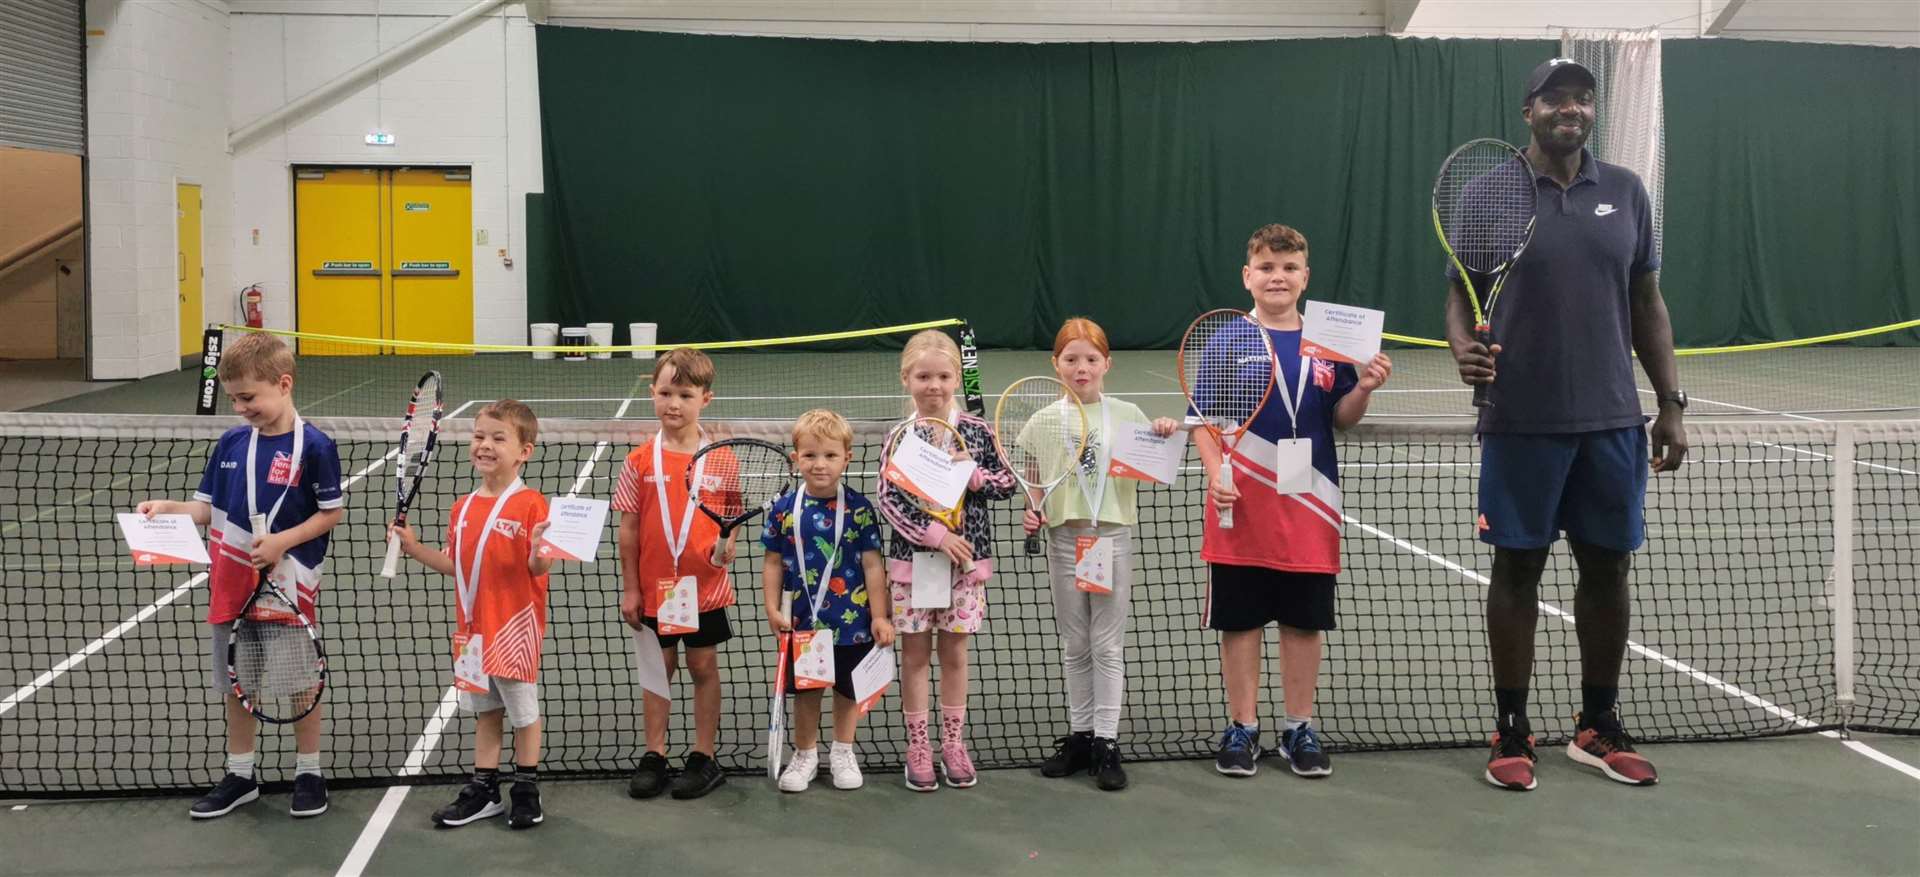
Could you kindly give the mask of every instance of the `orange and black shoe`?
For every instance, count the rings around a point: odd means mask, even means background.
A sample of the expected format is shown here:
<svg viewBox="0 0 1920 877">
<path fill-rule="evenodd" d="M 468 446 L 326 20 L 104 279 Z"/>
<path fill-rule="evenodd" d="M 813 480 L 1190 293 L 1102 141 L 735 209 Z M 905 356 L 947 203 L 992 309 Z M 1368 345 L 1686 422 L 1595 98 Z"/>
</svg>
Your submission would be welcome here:
<svg viewBox="0 0 1920 877">
<path fill-rule="evenodd" d="M 1616 710 L 1595 717 L 1590 726 L 1580 714 L 1575 715 L 1576 734 L 1567 746 L 1567 754 L 1575 762 L 1599 769 L 1607 778 L 1621 783 L 1640 786 L 1654 785 L 1657 781 L 1655 769 L 1647 759 L 1635 751 L 1632 740 L 1621 724 Z"/>
<path fill-rule="evenodd" d="M 1503 734 L 1496 730 L 1491 742 L 1491 753 L 1483 778 L 1494 787 L 1518 791 L 1533 790 L 1537 785 L 1534 770 L 1536 759 L 1533 736 L 1518 732 Z"/>
</svg>

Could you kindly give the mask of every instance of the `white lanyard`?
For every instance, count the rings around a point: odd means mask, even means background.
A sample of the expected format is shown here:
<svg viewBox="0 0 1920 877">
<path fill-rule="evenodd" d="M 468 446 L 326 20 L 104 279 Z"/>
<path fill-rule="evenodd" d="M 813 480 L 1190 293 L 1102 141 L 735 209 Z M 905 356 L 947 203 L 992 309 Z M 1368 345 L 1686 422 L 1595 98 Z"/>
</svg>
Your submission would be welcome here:
<svg viewBox="0 0 1920 877">
<path fill-rule="evenodd" d="M 1262 339 L 1268 350 L 1273 378 L 1277 388 L 1280 392 L 1282 405 L 1289 417 L 1293 438 L 1298 438 L 1297 415 L 1304 401 L 1305 389 L 1312 358 L 1306 355 L 1301 356 L 1296 390 L 1290 396 L 1284 381 L 1284 373 L 1272 344 L 1271 337 L 1264 326 L 1259 326 Z"/>
<path fill-rule="evenodd" d="M 287 482 L 280 496 L 266 515 L 269 525 L 277 515 L 282 505 L 301 474 L 304 432 L 304 422 L 296 412 L 293 422 L 292 454 L 287 475 Z M 246 497 L 249 520 L 258 515 L 256 495 L 256 456 L 260 432 L 257 427 L 251 430 L 246 463 Z M 252 536 L 256 541 L 267 534 L 253 532 Z"/>
<path fill-rule="evenodd" d="M 673 563 L 674 575 L 679 576 L 679 560 L 686 546 L 703 479 L 706 458 L 702 456 L 695 462 L 691 482 L 688 487 L 688 498 L 679 527 L 677 536 L 668 521 L 670 509 L 666 480 L 669 476 L 663 472 L 662 451 L 661 446 L 664 440 L 664 432 L 655 436 L 652 453 L 652 466 L 660 512 L 661 525 Z M 704 448 L 707 444 L 703 437 L 698 448 Z"/>
<path fill-rule="evenodd" d="M 1100 519 L 1100 512 L 1108 482 L 1108 468 L 1110 464 L 1113 443 L 1111 406 L 1103 397 L 1100 402 L 1102 417 L 1099 449 L 1096 455 L 1095 493 L 1089 495 L 1083 467 L 1078 460 L 1073 461 L 1073 469 L 1082 497 L 1089 505 L 1089 519 L 1097 526 Z"/>
<path fill-rule="evenodd" d="M 517 478 L 506 490 L 501 493 L 485 519 L 482 532 L 477 538 L 473 556 L 471 577 L 463 573 L 461 564 L 460 537 L 456 535 L 453 554 L 453 561 L 457 592 L 462 614 L 468 624 L 472 624 L 472 609 L 482 570 L 485 546 L 501 513 L 510 497 L 523 486 L 521 479 Z M 458 527 L 463 533 L 466 529 L 469 509 L 478 492 L 471 493 L 462 509 L 461 518 Z"/>
<path fill-rule="evenodd" d="M 846 514 L 844 482 L 837 486 L 833 536 L 831 551 L 827 554 L 819 577 L 811 595 L 812 613 L 810 617 L 813 629 L 820 629 L 819 614 L 822 608 L 832 571 L 840 554 Z M 802 590 L 807 588 L 805 577 L 806 567 L 804 541 L 802 535 L 805 517 L 804 511 L 806 496 L 804 490 L 795 494 L 795 500 L 792 538 L 796 568 L 799 572 Z"/>
</svg>

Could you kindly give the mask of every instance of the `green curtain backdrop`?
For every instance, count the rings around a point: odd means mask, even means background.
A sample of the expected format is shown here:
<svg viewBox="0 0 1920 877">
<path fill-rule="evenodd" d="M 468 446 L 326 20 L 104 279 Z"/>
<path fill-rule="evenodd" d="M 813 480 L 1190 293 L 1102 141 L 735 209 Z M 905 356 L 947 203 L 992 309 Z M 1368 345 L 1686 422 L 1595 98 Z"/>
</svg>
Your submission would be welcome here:
<svg viewBox="0 0 1920 877">
<path fill-rule="evenodd" d="M 1044 347 L 1064 316 L 1095 316 L 1120 348 L 1170 347 L 1194 313 L 1247 302 L 1238 277 L 1246 235 L 1266 221 L 1293 224 L 1311 239 L 1311 296 L 1386 309 L 1390 330 L 1432 337 L 1440 333 L 1442 254 L 1432 238 L 1427 198 L 1433 172 L 1452 145 L 1476 136 L 1526 137 L 1518 114 L 1525 73 L 1558 49 L 1554 42 L 1360 38 L 1193 44 L 894 43 L 699 36 L 541 26 L 538 49 L 546 193 L 540 245 L 529 248 L 532 318 L 661 322 L 664 340 L 769 337 L 958 315 L 972 319 L 985 346 Z M 1683 344 L 1832 332 L 1920 312 L 1920 293 L 1899 266 L 1920 264 L 1914 236 L 1916 51 L 1813 48 L 1823 71 L 1851 71 L 1844 80 L 1817 75 L 1781 94 L 1798 75 L 1779 44 L 1668 43 L 1668 287 Z M 1819 129 L 1873 152 L 1866 165 L 1809 168 Z M 1811 188 L 1822 213 L 1791 218 Z M 1782 115 L 1817 130 L 1786 135 L 1775 122 Z M 1847 247 L 1844 267 L 1814 251 L 1829 245 Z M 1872 58 L 1882 77 L 1860 76 L 1854 58 Z M 1815 95 L 1821 82 L 1853 82 L 1844 93 Z M 1767 100 L 1794 102 L 1792 111 L 1758 109 Z M 1820 181 L 1831 172 L 1849 181 L 1835 190 Z M 1673 85 L 1691 75 L 1719 85 Z"/>
<path fill-rule="evenodd" d="M 1667 129 L 1666 260 L 1661 281 L 1677 331 L 1690 344 L 1715 344 L 1813 336 L 1920 317 L 1920 50 L 1731 40 L 1667 41 L 1663 53 Z M 1920 330 L 1861 341 L 1865 344 L 1920 343 Z"/>
</svg>

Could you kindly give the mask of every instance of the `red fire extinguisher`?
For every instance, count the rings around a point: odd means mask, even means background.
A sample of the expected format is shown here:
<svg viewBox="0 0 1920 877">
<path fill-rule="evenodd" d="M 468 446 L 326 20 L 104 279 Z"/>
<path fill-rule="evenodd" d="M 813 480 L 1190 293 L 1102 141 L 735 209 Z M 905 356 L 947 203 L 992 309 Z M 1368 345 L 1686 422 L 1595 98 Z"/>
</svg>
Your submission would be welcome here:
<svg viewBox="0 0 1920 877">
<path fill-rule="evenodd" d="M 262 307 L 263 293 L 260 285 L 256 283 L 246 287 L 241 291 L 240 302 L 241 316 L 246 326 L 254 328 L 262 328 L 264 324 Z"/>
</svg>

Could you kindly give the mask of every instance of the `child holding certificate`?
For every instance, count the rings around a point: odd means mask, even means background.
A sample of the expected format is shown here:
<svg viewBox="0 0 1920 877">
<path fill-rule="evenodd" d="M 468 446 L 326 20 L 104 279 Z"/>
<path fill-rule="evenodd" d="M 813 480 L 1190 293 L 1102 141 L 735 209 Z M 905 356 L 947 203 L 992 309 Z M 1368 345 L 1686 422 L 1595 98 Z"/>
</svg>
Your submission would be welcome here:
<svg viewBox="0 0 1920 877">
<path fill-rule="evenodd" d="M 776 500 L 768 512 L 764 534 L 763 590 L 769 623 L 776 636 L 793 631 L 799 639 L 789 653 L 788 690 L 796 695 L 793 728 L 794 756 L 777 781 L 782 792 L 805 792 L 819 771 L 818 743 L 823 691 L 833 688 L 833 735 L 829 763 L 834 787 L 847 791 L 864 784 L 853 745 L 860 712 L 853 680 L 854 669 L 877 647 L 891 647 L 894 635 L 878 514 L 867 497 L 847 487 L 842 478 L 852 456 L 853 429 L 843 416 L 817 408 L 802 414 L 793 426 L 794 464 L 804 483 L 802 489 Z M 791 613 L 780 612 L 783 594 L 791 599 Z"/>
<path fill-rule="evenodd" d="M 1124 695 L 1124 645 L 1132 580 L 1132 528 L 1136 521 L 1136 479 L 1110 476 L 1115 442 L 1144 426 L 1161 438 L 1175 433 L 1179 424 L 1171 418 L 1148 419 L 1135 404 L 1103 395 L 1104 377 L 1112 365 L 1107 335 L 1094 321 L 1077 317 L 1066 320 L 1054 338 L 1052 363 L 1057 375 L 1082 404 L 1089 425 L 1086 456 L 1067 482 L 1049 495 L 1043 508 L 1028 507 L 1023 524 L 1028 533 L 1048 529 L 1048 560 L 1068 696 L 1070 734 L 1056 741 L 1056 751 L 1041 767 L 1045 777 L 1066 777 L 1086 770 L 1103 790 L 1115 791 L 1127 787 L 1117 737 Z"/>
</svg>

